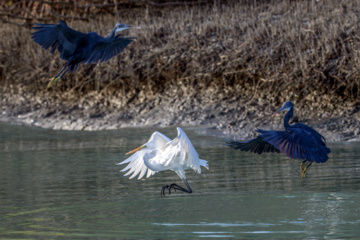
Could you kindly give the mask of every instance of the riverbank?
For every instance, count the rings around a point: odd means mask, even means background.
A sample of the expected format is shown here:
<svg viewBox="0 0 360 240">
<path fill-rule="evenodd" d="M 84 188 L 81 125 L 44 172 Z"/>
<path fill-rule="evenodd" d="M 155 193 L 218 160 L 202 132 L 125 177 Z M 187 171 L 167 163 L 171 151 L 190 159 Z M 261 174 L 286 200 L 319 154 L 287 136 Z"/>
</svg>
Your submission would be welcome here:
<svg viewBox="0 0 360 240">
<path fill-rule="evenodd" d="M 64 63 L 56 54 L 52 55 L 33 42 L 30 37 L 31 29 L 3 23 L 0 27 L 6 38 L 0 44 L 1 121 L 7 121 L 53 129 L 74 130 L 95 130 L 150 126 L 162 127 L 173 126 L 204 126 L 219 130 L 219 134 L 245 139 L 254 136 L 256 128 L 273 129 L 282 129 L 282 114 L 271 119 L 270 115 L 286 101 L 291 100 L 295 105 L 295 120 L 308 124 L 324 135 L 328 141 L 360 140 L 360 80 L 358 68 L 360 61 L 359 15 L 360 5 L 357 1 L 337 1 L 291 2 L 281 1 L 277 4 L 261 4 L 257 5 L 234 3 L 161 9 L 149 8 L 128 9 L 120 18 L 104 16 L 88 21 L 68 21 L 69 26 L 83 32 L 95 31 L 104 36 L 119 21 L 141 27 L 140 30 L 127 31 L 124 35 L 138 37 L 123 53 L 106 63 L 93 65 L 81 65 L 75 73 L 68 73 L 53 87 L 47 88 L 48 79 L 54 76 Z"/>
<path fill-rule="evenodd" d="M 168 95 L 154 96 L 151 100 L 147 100 L 140 103 L 130 103 L 126 108 L 112 109 L 103 105 L 92 105 L 92 96 L 85 97 L 77 104 L 55 100 L 46 99 L 42 96 L 30 99 L 7 95 L 3 96 L 0 106 L 1 110 L 0 121 L 13 122 L 26 125 L 59 130 L 79 130 L 92 131 L 130 127 L 155 127 L 184 126 L 200 126 L 211 129 L 203 134 L 213 134 L 225 137 L 235 137 L 239 139 L 247 139 L 256 136 L 255 128 L 272 129 L 283 129 L 283 114 L 279 114 L 275 117 L 270 116 L 282 105 L 270 105 L 264 100 L 255 98 L 251 100 L 251 96 L 226 96 L 226 89 L 220 93 L 211 88 L 207 88 L 203 94 L 199 88 L 199 94 L 185 96 L 180 88 L 170 90 Z M 330 105 L 324 101 L 319 101 L 318 105 L 305 105 L 295 102 L 295 113 L 294 122 L 301 122 L 313 127 L 326 137 L 327 141 L 360 141 L 360 115 L 359 106 L 350 104 L 339 107 Z"/>
</svg>

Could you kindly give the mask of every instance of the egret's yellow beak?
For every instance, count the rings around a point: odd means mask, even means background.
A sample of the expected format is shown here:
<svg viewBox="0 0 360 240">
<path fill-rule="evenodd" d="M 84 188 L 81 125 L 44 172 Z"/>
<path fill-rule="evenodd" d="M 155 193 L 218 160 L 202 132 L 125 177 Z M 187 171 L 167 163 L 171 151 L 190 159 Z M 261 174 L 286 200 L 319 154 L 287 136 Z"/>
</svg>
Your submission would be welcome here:
<svg viewBox="0 0 360 240">
<path fill-rule="evenodd" d="M 146 147 L 146 145 L 142 145 L 144 146 L 141 146 L 137 148 L 126 153 L 126 155 L 128 155 L 136 152 Z"/>
</svg>

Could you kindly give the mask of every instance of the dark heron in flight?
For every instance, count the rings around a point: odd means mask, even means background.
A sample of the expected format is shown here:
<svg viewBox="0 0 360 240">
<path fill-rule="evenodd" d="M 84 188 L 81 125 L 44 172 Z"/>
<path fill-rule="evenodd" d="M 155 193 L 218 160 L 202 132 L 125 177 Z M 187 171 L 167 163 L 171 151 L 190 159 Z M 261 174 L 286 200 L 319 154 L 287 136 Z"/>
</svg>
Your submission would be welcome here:
<svg viewBox="0 0 360 240">
<path fill-rule="evenodd" d="M 140 28 L 119 23 L 112 29 L 107 37 L 103 37 L 94 32 L 84 33 L 69 28 L 65 22 L 60 20 L 58 24 L 41 24 L 35 23 L 34 29 L 38 31 L 31 33 L 33 40 L 46 50 L 50 48 L 50 53 L 54 53 L 57 48 L 60 54 L 60 58 L 67 61 L 64 66 L 56 76 L 50 79 L 49 86 L 53 85 L 68 71 L 72 72 L 75 71 L 80 63 L 87 63 L 87 64 L 106 61 L 122 52 L 135 38 L 122 37 L 116 33 L 129 28 Z"/>
<path fill-rule="evenodd" d="M 326 141 L 324 137 L 316 131 L 305 124 L 297 123 L 290 125 L 289 122 L 293 115 L 293 106 L 292 102 L 288 101 L 277 111 L 273 115 L 273 116 L 279 112 L 286 110 L 288 111 L 284 118 L 284 125 L 285 131 L 276 131 L 257 129 L 257 132 L 261 134 L 257 138 L 244 142 L 240 142 L 232 140 L 228 140 L 225 144 L 235 149 L 239 149 L 242 151 L 248 151 L 260 154 L 264 152 L 274 152 L 286 154 L 288 157 L 296 159 L 304 159 L 301 165 L 301 178 L 305 177 L 305 174 L 307 170 L 313 162 L 320 163 L 325 163 L 328 159 L 327 153 L 328 155 L 330 153 L 330 149 L 326 147 Z M 309 162 L 310 163 L 306 166 L 305 162 Z"/>
</svg>

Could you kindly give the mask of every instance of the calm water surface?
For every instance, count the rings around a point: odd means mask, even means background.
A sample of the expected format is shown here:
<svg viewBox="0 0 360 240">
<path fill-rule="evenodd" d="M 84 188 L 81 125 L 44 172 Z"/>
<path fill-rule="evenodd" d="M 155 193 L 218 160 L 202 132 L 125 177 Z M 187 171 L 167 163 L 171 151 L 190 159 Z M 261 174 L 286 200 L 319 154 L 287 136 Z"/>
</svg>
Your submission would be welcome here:
<svg viewBox="0 0 360 240">
<path fill-rule="evenodd" d="M 154 130 L 158 130 L 172 138 L 176 136 L 176 128 L 162 129 L 127 129 L 112 131 L 90 132 L 72 132 L 47 130 L 0 123 L 0 239 L 126 239 L 141 238 L 145 239 L 204 238 L 271 239 L 360 239 L 360 143 L 328 143 L 332 151 L 328 163 L 312 165 L 304 180 L 299 180 L 301 163 L 278 154 L 254 155 L 233 150 L 223 145 L 224 139 L 199 135 L 204 129 L 194 128 L 184 128 L 201 157 L 209 161 L 210 171 L 204 170 L 201 176 L 192 171 L 187 171 L 187 178 L 194 191 L 191 195 L 179 192 L 160 198 L 160 190 L 163 185 L 175 182 L 182 185 L 181 181 L 174 172 L 161 172 L 145 180 L 129 179 L 118 171 L 124 167 L 115 165 L 127 157 L 123 154 L 146 142 Z"/>
</svg>

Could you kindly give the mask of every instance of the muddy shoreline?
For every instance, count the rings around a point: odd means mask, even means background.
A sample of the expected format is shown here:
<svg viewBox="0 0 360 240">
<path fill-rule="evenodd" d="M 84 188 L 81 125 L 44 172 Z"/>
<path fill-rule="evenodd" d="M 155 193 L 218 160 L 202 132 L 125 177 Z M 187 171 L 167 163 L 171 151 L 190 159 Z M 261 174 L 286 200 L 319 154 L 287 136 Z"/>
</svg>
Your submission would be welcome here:
<svg viewBox="0 0 360 240">
<path fill-rule="evenodd" d="M 55 101 L 51 104 L 45 104 L 35 98 L 29 99 L 17 96 L 4 95 L 0 105 L 1 112 L 0 121 L 57 130 L 70 130 L 93 131 L 115 129 L 130 127 L 153 127 L 158 128 L 174 126 L 198 126 L 202 128 L 207 128 L 211 131 L 204 131 L 204 134 L 210 134 L 222 137 L 234 137 L 238 139 L 248 139 L 255 136 L 256 128 L 279 130 L 283 129 L 283 114 L 271 118 L 272 113 L 282 105 L 271 105 L 258 99 L 249 100 L 236 97 L 231 99 L 225 96 L 221 98 L 214 98 L 208 95 L 199 96 L 195 94 L 191 96 L 176 98 L 164 95 L 160 96 L 155 96 L 150 100 L 129 104 L 127 108 L 112 109 L 108 107 L 99 106 L 88 108 L 84 102 L 80 103 Z M 343 105 L 340 111 L 334 112 L 324 112 L 314 106 L 302 106 L 295 101 L 295 114 L 291 122 L 302 122 L 316 129 L 329 141 L 360 141 L 360 108 L 355 104 Z M 217 93 L 213 96 L 222 96 Z"/>
</svg>

